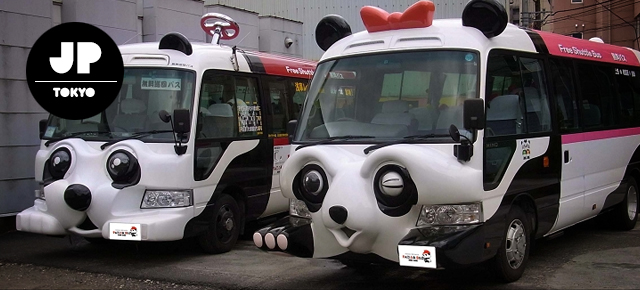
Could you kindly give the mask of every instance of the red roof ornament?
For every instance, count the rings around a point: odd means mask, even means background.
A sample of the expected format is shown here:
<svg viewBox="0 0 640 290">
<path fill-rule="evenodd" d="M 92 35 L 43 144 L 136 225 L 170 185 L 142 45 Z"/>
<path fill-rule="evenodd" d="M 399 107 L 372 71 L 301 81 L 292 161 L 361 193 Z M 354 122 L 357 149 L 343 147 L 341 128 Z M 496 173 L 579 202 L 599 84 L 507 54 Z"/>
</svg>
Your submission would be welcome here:
<svg viewBox="0 0 640 290">
<path fill-rule="evenodd" d="M 395 12 L 390 14 L 386 11 L 380 8 L 372 6 L 364 6 L 360 12 L 363 22 L 368 32 L 374 32 L 390 30 L 427 27 L 431 26 L 435 9 L 435 6 L 433 2 L 425 0 L 421 0 L 408 7 L 403 13 Z"/>
</svg>

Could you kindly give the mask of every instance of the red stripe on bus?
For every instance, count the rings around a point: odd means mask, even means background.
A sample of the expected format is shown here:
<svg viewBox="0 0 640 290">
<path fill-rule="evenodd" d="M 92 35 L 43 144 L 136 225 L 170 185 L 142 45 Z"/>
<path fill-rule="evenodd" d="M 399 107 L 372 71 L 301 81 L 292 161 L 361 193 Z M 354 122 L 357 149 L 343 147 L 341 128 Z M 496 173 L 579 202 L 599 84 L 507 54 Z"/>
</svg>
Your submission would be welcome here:
<svg viewBox="0 0 640 290">
<path fill-rule="evenodd" d="M 314 73 L 315 73 L 316 63 L 309 60 L 289 57 L 272 55 L 271 54 L 255 52 L 246 53 L 248 54 L 253 55 L 259 58 L 267 74 L 300 78 L 311 79 Z"/>
<path fill-rule="evenodd" d="M 274 144 L 272 145 L 277 146 L 288 145 L 289 143 L 289 139 L 288 137 L 285 137 L 281 138 L 274 138 L 273 141 Z"/>
<path fill-rule="evenodd" d="M 622 129 L 590 132 L 570 134 L 566 135 L 562 135 L 562 144 L 568 144 L 589 141 L 621 137 L 636 135 L 640 135 L 640 128 L 628 128 L 626 129 Z"/>
<path fill-rule="evenodd" d="M 576 38 L 542 31 L 535 31 L 541 36 L 547 47 L 550 54 L 558 56 L 575 58 L 593 61 L 606 62 L 610 63 L 636 66 L 640 65 L 638 58 L 630 49 L 623 47 L 586 40 Z"/>
</svg>

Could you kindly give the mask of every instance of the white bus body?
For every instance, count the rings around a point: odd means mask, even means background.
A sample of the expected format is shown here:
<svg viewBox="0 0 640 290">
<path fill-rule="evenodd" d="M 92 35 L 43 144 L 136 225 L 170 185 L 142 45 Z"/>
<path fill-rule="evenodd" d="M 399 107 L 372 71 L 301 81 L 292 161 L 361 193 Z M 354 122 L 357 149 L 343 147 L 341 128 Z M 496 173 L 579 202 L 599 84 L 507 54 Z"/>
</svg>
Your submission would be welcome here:
<svg viewBox="0 0 640 290">
<path fill-rule="evenodd" d="M 471 0 L 460 19 L 430 20 L 435 7 L 430 1 L 419 1 L 402 13 L 389 14 L 376 7 L 365 7 L 360 11 L 367 30 L 352 34 L 342 18 L 327 15 L 318 25 L 333 42 L 325 43 L 321 34 L 318 43 L 326 51 L 318 65 L 293 142 L 296 147 L 280 172 L 282 193 L 291 200 L 290 217 L 254 233 L 254 242 L 260 249 L 281 250 L 303 257 L 340 259 L 348 264 L 359 259 L 375 258 L 408 266 L 431 268 L 467 266 L 490 260 L 499 277 L 510 282 L 522 276 L 533 239 L 545 237 L 579 222 L 612 211 L 613 224 L 624 229 L 634 228 L 637 217 L 640 129 L 640 65 L 636 50 L 525 29 L 507 23 L 504 8 L 492 0 Z"/>
<path fill-rule="evenodd" d="M 225 252 L 232 248 L 246 222 L 287 211 L 289 201 L 280 194 L 279 183 L 280 166 L 288 156 L 288 139 L 286 133 L 286 122 L 296 114 L 303 101 L 307 83 L 314 71 L 315 63 L 305 60 L 239 50 L 214 43 L 190 43 L 182 34 L 170 33 L 158 43 L 145 43 L 120 46 L 125 71 L 122 88 L 116 100 L 104 112 L 89 119 L 67 120 L 51 116 L 41 128 L 42 143 L 35 159 L 36 180 L 42 185 L 37 191 L 34 206 L 18 214 L 16 224 L 18 230 L 49 235 L 64 235 L 72 233 L 91 239 L 107 239 L 141 241 L 170 241 L 197 236 L 204 250 L 211 253 Z M 237 26 L 231 19 L 222 15 L 213 15 L 221 19 Z M 203 16 L 203 24 L 211 15 Z"/>
</svg>

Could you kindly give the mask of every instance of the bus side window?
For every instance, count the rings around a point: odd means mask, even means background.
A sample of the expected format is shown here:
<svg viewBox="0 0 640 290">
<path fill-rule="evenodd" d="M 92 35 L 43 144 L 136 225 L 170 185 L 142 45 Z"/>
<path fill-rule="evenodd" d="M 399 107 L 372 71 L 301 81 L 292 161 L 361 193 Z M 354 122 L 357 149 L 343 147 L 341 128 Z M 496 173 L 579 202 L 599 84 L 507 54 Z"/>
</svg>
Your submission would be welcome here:
<svg viewBox="0 0 640 290">
<path fill-rule="evenodd" d="M 613 124 L 612 120 L 613 116 L 610 104 L 613 96 L 609 86 L 611 80 L 607 79 L 605 74 L 596 65 L 588 64 L 578 64 L 578 74 L 581 87 L 581 91 L 582 101 L 581 105 L 583 113 L 583 126 L 588 129 L 599 128 Z"/>
<path fill-rule="evenodd" d="M 554 90 L 557 109 L 556 115 L 559 123 L 559 127 L 561 131 L 565 131 L 578 128 L 578 109 L 573 79 L 573 67 L 570 61 L 555 59 L 550 59 L 550 69 L 552 84 Z"/>
<path fill-rule="evenodd" d="M 288 106 L 289 98 L 289 93 L 286 84 L 286 79 L 282 77 L 264 77 L 266 85 L 266 91 L 269 97 L 269 104 L 271 113 L 269 117 L 271 123 L 271 127 L 268 133 L 270 135 L 287 134 L 286 129 L 289 118 Z"/>
<path fill-rule="evenodd" d="M 292 87 L 290 91 L 293 91 L 292 100 L 292 106 L 293 104 L 292 113 L 292 119 L 298 120 L 302 107 L 304 103 L 309 83 L 305 80 L 293 80 L 288 83 Z"/>
<path fill-rule="evenodd" d="M 622 125 L 629 126 L 639 124 L 640 118 L 640 80 L 636 75 L 640 73 L 639 71 L 629 70 L 626 76 L 623 70 L 621 74 L 619 70 L 615 78 L 620 98 L 618 106 L 618 110 L 620 115 L 620 121 Z"/>
<path fill-rule="evenodd" d="M 546 92 L 546 84 L 540 60 L 522 57 L 520 59 L 523 85 L 522 94 L 524 98 L 527 129 L 527 133 L 542 132 L 546 132 L 551 130 L 551 123 L 550 108 Z"/>
<path fill-rule="evenodd" d="M 493 89 L 487 89 L 487 93 L 491 92 L 492 95 L 487 96 L 486 131 L 487 136 L 499 136 L 519 134 L 524 132 L 523 121 L 523 107 L 521 95 L 522 90 L 520 68 L 516 57 L 505 55 L 491 55 L 488 64 L 487 86 L 489 86 Z M 512 84 L 505 90 L 504 88 L 506 83 Z"/>
</svg>

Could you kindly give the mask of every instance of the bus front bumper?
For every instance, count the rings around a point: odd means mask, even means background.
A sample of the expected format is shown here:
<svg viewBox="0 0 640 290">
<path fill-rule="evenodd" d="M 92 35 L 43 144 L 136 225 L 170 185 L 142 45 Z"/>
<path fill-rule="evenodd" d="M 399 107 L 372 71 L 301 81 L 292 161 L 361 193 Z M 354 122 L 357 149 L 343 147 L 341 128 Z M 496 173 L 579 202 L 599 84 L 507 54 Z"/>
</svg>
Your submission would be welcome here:
<svg viewBox="0 0 640 290">
<path fill-rule="evenodd" d="M 403 259 L 400 249 L 409 249 L 411 253 L 422 254 L 424 249 L 428 248 L 435 252 L 434 256 L 436 263 L 427 267 L 426 265 L 415 267 L 436 268 L 461 268 L 477 264 L 492 258 L 496 253 L 501 244 L 501 236 L 502 228 L 493 223 L 455 226 L 438 226 L 415 228 L 410 230 L 398 243 L 397 248 L 399 257 L 398 261 Z M 257 247 L 266 250 L 282 251 L 300 257 L 313 257 L 314 245 L 310 219 L 288 216 L 270 225 L 255 232 L 253 237 L 254 243 Z M 333 258 L 339 259 L 346 258 L 356 261 L 379 261 L 384 259 L 376 255 L 377 259 L 372 259 L 371 254 L 366 255 L 348 252 Z"/>
<path fill-rule="evenodd" d="M 90 221 L 96 225 L 87 227 L 85 222 L 81 221 L 81 224 L 75 224 L 63 226 L 64 221 L 59 220 L 54 214 L 48 212 L 45 200 L 36 200 L 33 206 L 23 211 L 16 216 L 16 229 L 20 231 L 49 235 L 64 235 L 72 233 L 89 238 L 101 238 L 117 240 L 146 241 L 173 241 L 183 239 L 186 222 L 194 217 L 194 206 L 179 208 L 152 209 L 139 211 L 124 215 L 112 217 L 103 223 L 96 224 L 95 220 Z"/>
</svg>

